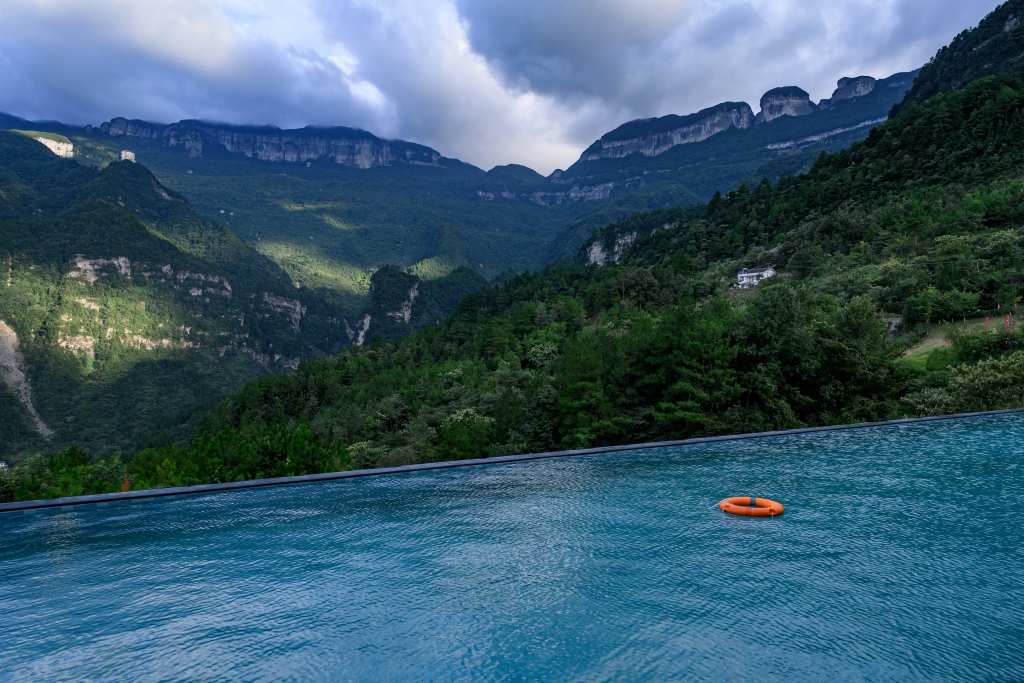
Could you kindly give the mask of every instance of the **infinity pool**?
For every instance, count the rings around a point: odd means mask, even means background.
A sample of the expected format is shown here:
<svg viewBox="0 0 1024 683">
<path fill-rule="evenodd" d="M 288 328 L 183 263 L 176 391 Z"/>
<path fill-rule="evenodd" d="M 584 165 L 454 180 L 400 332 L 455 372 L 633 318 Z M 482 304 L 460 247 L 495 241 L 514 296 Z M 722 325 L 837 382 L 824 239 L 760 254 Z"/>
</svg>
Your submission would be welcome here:
<svg viewBox="0 0 1024 683">
<path fill-rule="evenodd" d="M 0 515 L 0 681 L 242 680 L 247 681 L 1024 681 L 1024 416 L 1013 415 L 748 440 L 223 493 L 105 509 L 30 516 Z M 723 496 L 751 494 L 780 500 L 788 509 L 781 519 L 749 519 L 723 515 L 714 506 Z"/>
</svg>

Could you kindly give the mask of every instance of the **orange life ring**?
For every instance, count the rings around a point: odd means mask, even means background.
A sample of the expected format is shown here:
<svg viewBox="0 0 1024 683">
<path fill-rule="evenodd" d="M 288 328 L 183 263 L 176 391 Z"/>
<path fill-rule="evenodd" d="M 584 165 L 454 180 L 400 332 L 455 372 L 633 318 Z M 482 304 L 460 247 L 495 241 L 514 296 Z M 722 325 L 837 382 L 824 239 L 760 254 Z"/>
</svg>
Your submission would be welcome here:
<svg viewBox="0 0 1024 683">
<path fill-rule="evenodd" d="M 768 499 L 749 497 L 729 497 L 721 501 L 718 505 L 719 509 L 730 514 L 752 517 L 773 517 L 783 514 L 785 507 L 779 503 Z"/>
</svg>

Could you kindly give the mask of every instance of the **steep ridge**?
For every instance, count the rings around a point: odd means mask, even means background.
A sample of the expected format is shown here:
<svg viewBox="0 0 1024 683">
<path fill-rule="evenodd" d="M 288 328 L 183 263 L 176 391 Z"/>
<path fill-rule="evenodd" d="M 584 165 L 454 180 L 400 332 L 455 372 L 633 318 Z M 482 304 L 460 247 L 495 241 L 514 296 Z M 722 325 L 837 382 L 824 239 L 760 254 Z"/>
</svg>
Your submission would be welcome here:
<svg viewBox="0 0 1024 683">
<path fill-rule="evenodd" d="M 604 158 L 620 158 L 636 152 L 650 157 L 658 155 L 677 145 L 699 142 L 730 128 L 746 129 L 754 123 L 754 114 L 746 103 L 727 102 L 687 116 L 670 115 L 656 119 L 647 119 L 630 122 L 604 135 L 580 155 L 582 161 L 593 161 Z"/>
<path fill-rule="evenodd" d="M 439 165 L 440 154 L 430 148 L 402 141 L 385 141 L 363 130 L 340 127 L 330 128 L 309 127 L 299 130 L 283 130 L 273 127 L 260 127 L 217 125 L 191 120 L 165 125 L 121 118 L 115 118 L 99 126 L 101 133 L 114 137 L 123 136 L 158 140 L 170 147 L 182 147 L 191 158 L 202 157 L 204 144 L 218 146 L 230 153 L 240 154 L 259 160 L 277 162 L 304 162 L 327 158 L 336 163 L 364 169 L 401 163 L 435 166 Z"/>
<path fill-rule="evenodd" d="M 866 76 L 840 79 L 832 96 L 817 105 L 810 101 L 809 94 L 794 85 L 776 88 L 765 93 L 760 100 L 761 111 L 755 116 L 747 103 L 725 103 L 685 117 L 669 116 L 630 122 L 605 135 L 582 154 L 578 162 L 557 176 L 563 180 L 583 173 L 598 166 L 586 163 L 608 158 L 619 159 L 637 152 L 649 157 L 662 154 L 677 146 L 702 142 L 715 134 L 732 129 L 745 130 L 786 117 L 813 117 L 802 119 L 799 125 L 811 134 L 826 134 L 832 129 L 885 118 L 888 111 L 885 102 L 899 101 L 910 87 L 917 72 L 896 74 L 880 81 Z M 779 143 L 791 135 L 792 127 L 770 126 L 759 131 Z"/>
<path fill-rule="evenodd" d="M 1001 73 L 1020 74 L 1024 68 L 1024 3 L 1020 0 L 1010 0 L 999 6 L 983 19 L 975 28 L 961 32 L 950 44 L 940 49 L 936 54 L 921 70 L 908 97 L 892 109 L 896 116 L 913 103 L 923 103 L 935 95 L 945 91 L 961 89 L 972 81 L 985 76 Z"/>
<path fill-rule="evenodd" d="M 782 172 L 791 174 L 807 170 L 821 151 L 836 151 L 866 137 L 871 129 L 886 120 L 889 110 L 909 89 L 917 72 L 899 73 L 884 79 L 841 79 L 832 97 L 815 106 L 799 88 L 789 87 L 770 90 L 762 100 L 761 124 L 731 127 L 701 141 L 674 145 L 655 156 L 631 154 L 618 158 L 581 159 L 564 171 L 556 171 L 551 181 L 577 187 L 602 188 L 607 201 L 593 211 L 569 223 L 549 248 L 552 258 L 571 257 L 597 227 L 638 212 L 682 204 L 698 204 L 709 200 L 716 192 L 731 189 L 744 179 L 777 178 Z M 629 123 L 621 129 L 630 130 L 638 142 L 659 129 L 661 118 Z M 778 114 L 783 108 L 794 114 Z"/>
</svg>

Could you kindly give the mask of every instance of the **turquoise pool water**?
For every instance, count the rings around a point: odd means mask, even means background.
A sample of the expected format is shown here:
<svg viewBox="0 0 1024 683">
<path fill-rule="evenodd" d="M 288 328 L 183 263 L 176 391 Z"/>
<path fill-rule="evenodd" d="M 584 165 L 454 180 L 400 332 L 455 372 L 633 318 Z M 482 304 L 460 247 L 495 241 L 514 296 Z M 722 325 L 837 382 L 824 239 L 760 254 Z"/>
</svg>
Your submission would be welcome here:
<svg viewBox="0 0 1024 683">
<path fill-rule="evenodd" d="M 33 516 L 0 515 L 0 681 L 244 680 L 253 681 L 1024 681 L 1024 416 L 1015 415 L 730 442 L 205 495 L 148 504 Z M 726 516 L 714 507 L 721 497 L 754 494 L 785 502 L 786 515 L 769 521 Z"/>
</svg>

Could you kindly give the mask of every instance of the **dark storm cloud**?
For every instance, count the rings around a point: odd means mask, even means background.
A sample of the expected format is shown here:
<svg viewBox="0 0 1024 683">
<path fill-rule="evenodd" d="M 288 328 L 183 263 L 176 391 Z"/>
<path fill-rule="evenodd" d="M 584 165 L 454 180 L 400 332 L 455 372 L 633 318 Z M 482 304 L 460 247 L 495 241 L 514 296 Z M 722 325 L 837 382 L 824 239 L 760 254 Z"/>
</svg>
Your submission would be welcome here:
<svg viewBox="0 0 1024 683">
<path fill-rule="evenodd" d="M 570 0 L 523 0 L 513 3 L 495 3 L 488 0 L 456 0 L 474 50 L 485 57 L 507 84 L 566 100 L 576 97 L 595 98 L 641 116 L 687 112 L 725 100 L 748 99 L 755 107 L 761 93 L 777 85 L 800 85 L 818 97 L 828 97 L 838 77 L 863 73 L 879 76 L 916 68 L 957 33 L 975 23 L 998 3 L 948 0 L 830 1 L 702 2 L 698 0 L 637 0 L 628 3 L 598 2 L 585 8 Z"/>
<path fill-rule="evenodd" d="M 725 100 L 745 100 L 756 108 L 762 92 L 778 85 L 799 85 L 817 98 L 828 97 L 840 76 L 867 74 L 880 77 L 920 66 L 942 45 L 997 6 L 993 0 L 721 0 L 307 0 L 289 3 L 240 0 L 7 0 L 0 4 L 0 110 L 27 117 L 98 123 L 117 115 L 161 121 L 198 118 L 238 123 L 355 125 L 385 136 L 413 139 L 482 166 L 513 162 L 528 164 L 543 172 L 572 163 L 580 150 L 604 132 L 631 118 L 691 112 Z"/>
</svg>

